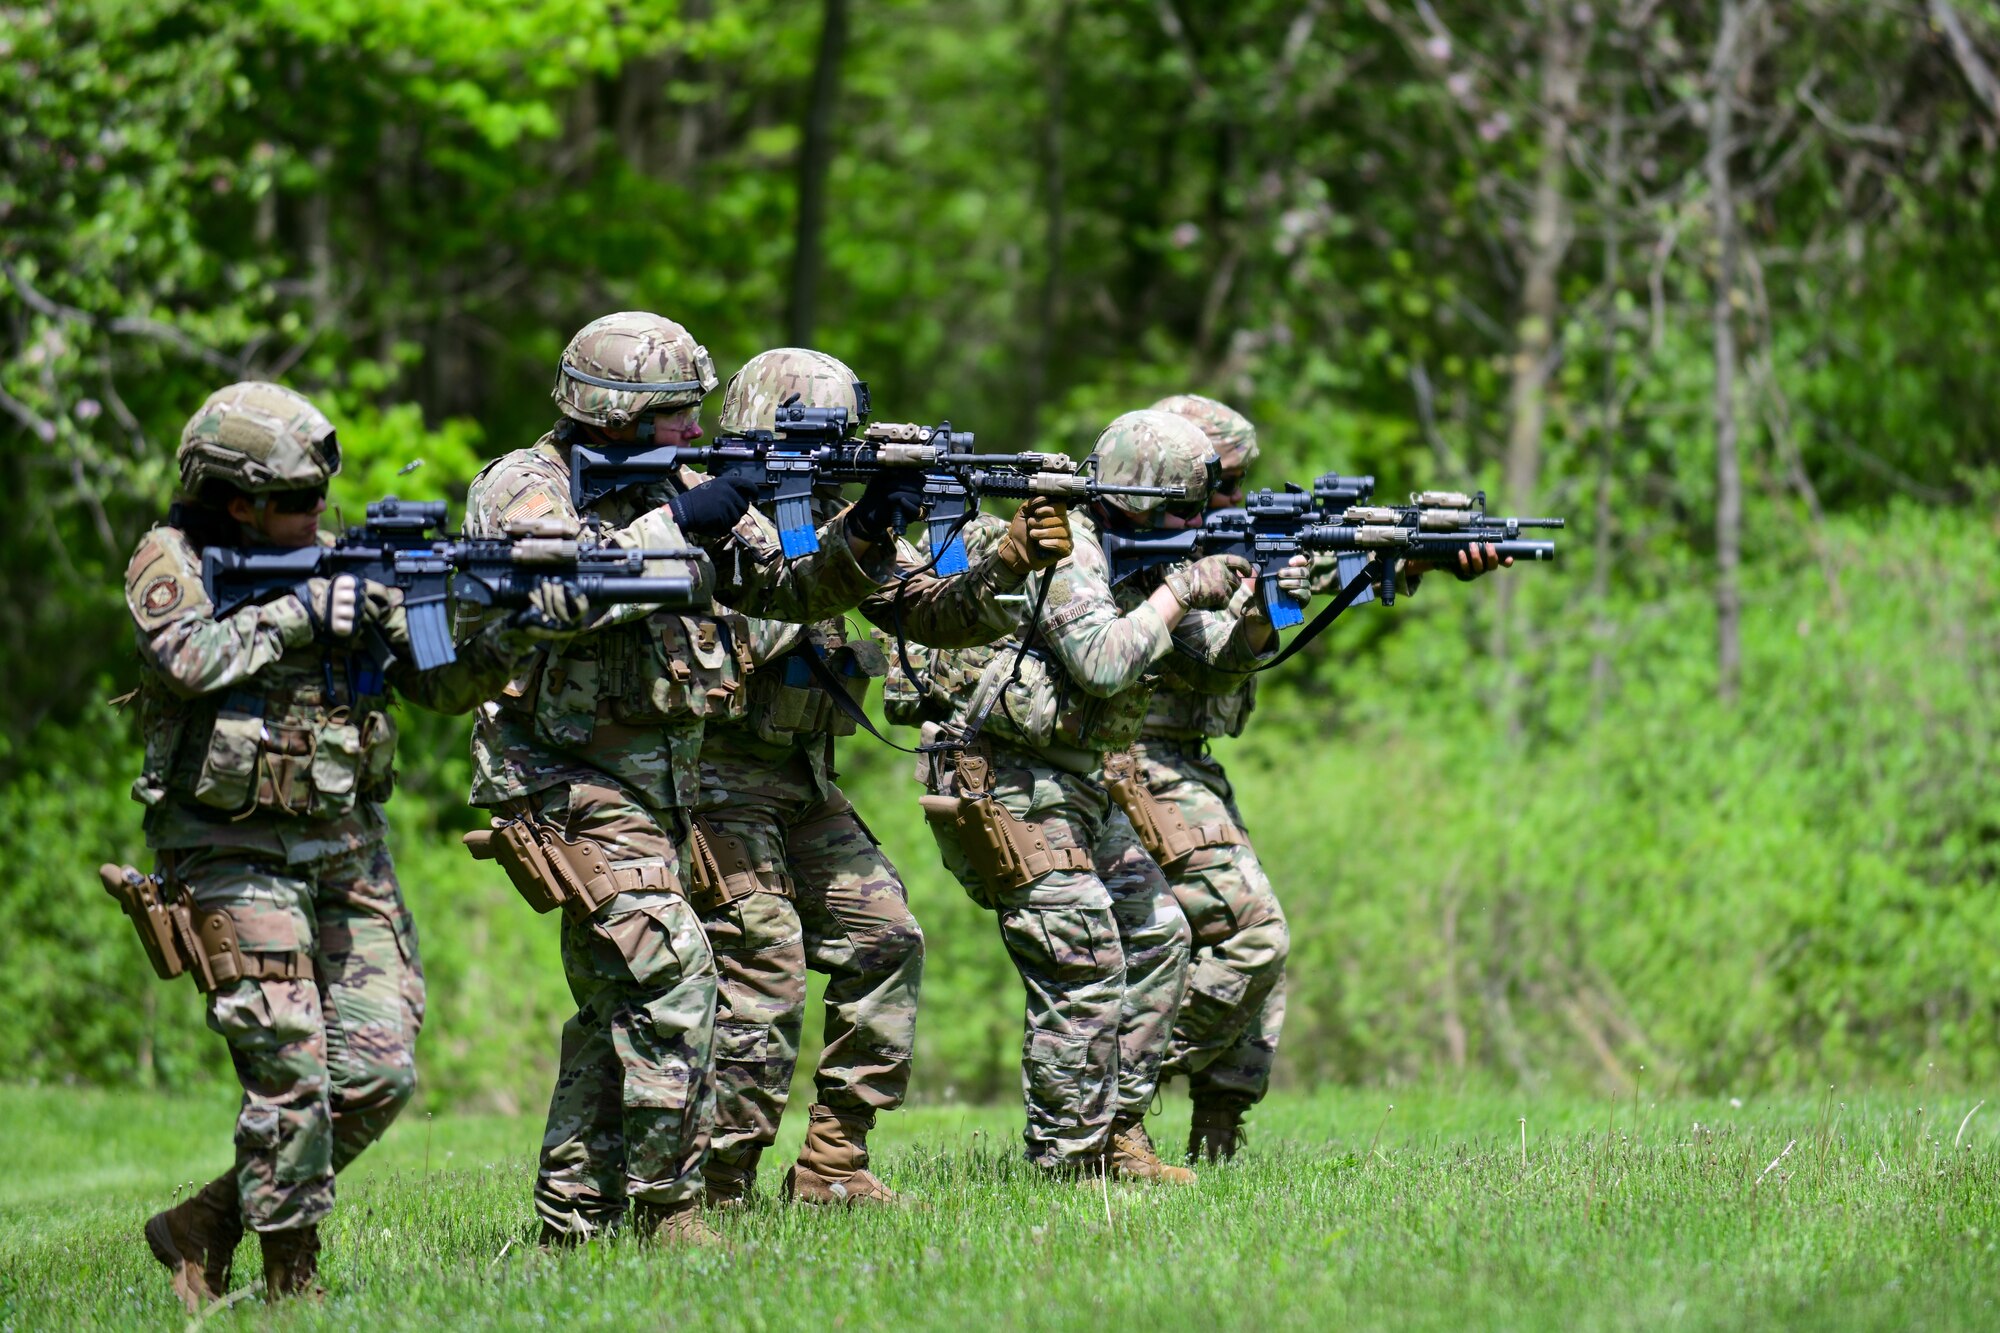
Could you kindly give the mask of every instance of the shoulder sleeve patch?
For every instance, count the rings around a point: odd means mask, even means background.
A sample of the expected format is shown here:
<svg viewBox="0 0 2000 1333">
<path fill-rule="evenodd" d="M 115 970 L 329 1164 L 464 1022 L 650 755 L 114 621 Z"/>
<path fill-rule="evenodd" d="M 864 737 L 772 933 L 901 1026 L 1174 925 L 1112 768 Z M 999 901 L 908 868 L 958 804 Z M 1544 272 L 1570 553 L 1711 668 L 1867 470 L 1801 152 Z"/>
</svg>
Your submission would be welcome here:
<svg viewBox="0 0 2000 1333">
<path fill-rule="evenodd" d="M 140 610 L 150 618 L 157 618 L 175 609 L 184 600 L 185 589 L 179 580 L 169 575 L 158 575 L 148 582 L 140 597 Z"/>
</svg>

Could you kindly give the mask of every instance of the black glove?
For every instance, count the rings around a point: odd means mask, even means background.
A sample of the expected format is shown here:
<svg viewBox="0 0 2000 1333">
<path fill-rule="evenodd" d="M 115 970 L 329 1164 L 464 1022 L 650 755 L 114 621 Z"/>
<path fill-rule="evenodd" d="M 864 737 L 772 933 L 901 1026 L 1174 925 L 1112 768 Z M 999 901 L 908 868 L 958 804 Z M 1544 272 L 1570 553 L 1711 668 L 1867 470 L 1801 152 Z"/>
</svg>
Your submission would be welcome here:
<svg viewBox="0 0 2000 1333">
<path fill-rule="evenodd" d="M 668 507 L 677 524 L 686 533 L 693 536 L 718 537 L 727 534 L 750 508 L 755 491 L 732 478 L 719 476 L 677 495 L 669 502 Z"/>
<path fill-rule="evenodd" d="M 861 497 L 850 509 L 847 522 L 849 532 L 858 539 L 871 544 L 900 533 L 921 514 L 925 476 L 922 469 L 895 467 L 876 472 L 870 479 Z"/>
</svg>

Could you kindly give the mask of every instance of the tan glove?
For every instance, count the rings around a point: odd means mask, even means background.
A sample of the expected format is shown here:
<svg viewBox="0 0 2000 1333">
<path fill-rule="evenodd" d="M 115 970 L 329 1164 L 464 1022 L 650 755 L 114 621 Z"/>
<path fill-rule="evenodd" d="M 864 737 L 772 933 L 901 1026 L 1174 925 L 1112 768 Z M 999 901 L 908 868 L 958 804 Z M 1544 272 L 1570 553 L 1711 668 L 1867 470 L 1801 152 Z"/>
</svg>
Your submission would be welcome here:
<svg viewBox="0 0 2000 1333">
<path fill-rule="evenodd" d="M 1184 607 L 1191 610 L 1219 610 L 1227 608 L 1243 587 L 1245 579 L 1254 579 L 1255 569 L 1247 560 L 1235 555 L 1210 555 L 1174 569 L 1162 582 Z"/>
<path fill-rule="evenodd" d="M 1020 506 L 998 548 L 997 557 L 1006 568 L 1017 575 L 1050 568 L 1071 553 L 1072 541 L 1065 505 L 1050 497 L 1034 496 Z"/>
<path fill-rule="evenodd" d="M 306 608 L 315 636 L 322 639 L 346 640 L 352 637 L 357 627 L 361 597 L 361 580 L 352 574 L 342 574 L 331 578 L 315 577 L 306 580 L 294 589 L 294 593 Z"/>
<path fill-rule="evenodd" d="M 1278 571 L 1275 578 L 1278 587 L 1288 594 L 1302 606 L 1318 591 L 1320 586 L 1313 561 L 1302 554 L 1293 556 L 1287 565 Z"/>
<path fill-rule="evenodd" d="M 559 580 L 548 580 L 539 584 L 530 595 L 528 605 L 515 612 L 509 619 L 509 627 L 534 640 L 559 638 L 580 632 L 588 622 L 590 611 L 587 597 Z"/>
</svg>

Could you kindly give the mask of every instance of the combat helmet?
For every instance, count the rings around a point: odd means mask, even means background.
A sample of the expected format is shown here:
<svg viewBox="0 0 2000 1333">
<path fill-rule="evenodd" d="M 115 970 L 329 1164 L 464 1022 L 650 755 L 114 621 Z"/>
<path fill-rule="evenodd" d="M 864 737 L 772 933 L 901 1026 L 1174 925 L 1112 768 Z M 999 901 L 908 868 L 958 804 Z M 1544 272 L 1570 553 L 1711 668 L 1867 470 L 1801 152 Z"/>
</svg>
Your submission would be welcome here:
<svg viewBox="0 0 2000 1333">
<path fill-rule="evenodd" d="M 847 410 L 851 430 L 863 424 L 870 408 L 867 388 L 844 362 L 824 353 L 803 348 L 778 348 L 762 352 L 744 364 L 727 382 L 718 427 L 724 435 L 773 430 L 778 406 L 795 398 L 798 405 L 813 408 Z"/>
<path fill-rule="evenodd" d="M 324 487 L 340 468 L 340 454 L 332 422 L 307 399 L 289 388 L 270 382 L 250 381 L 233 384 L 211 394 L 185 425 L 177 452 L 182 492 L 197 497 L 208 483 L 221 481 L 247 494 Z"/>
<path fill-rule="evenodd" d="M 1098 480 L 1110 484 L 1185 488 L 1186 499 L 1178 502 L 1156 497 L 1104 495 L 1103 502 L 1129 515 L 1139 515 L 1161 507 L 1186 508 L 1198 513 L 1218 478 L 1219 462 L 1206 434 L 1187 417 L 1151 408 L 1125 413 L 1111 422 L 1100 435 L 1093 450 Z"/>
<path fill-rule="evenodd" d="M 647 415 L 696 405 L 719 383 L 709 353 L 681 325 L 654 313 L 629 311 L 611 314 L 592 321 L 573 336 L 561 355 L 552 398 L 565 416 L 582 423 L 620 429 Z"/>
<path fill-rule="evenodd" d="M 1178 394 L 1166 397 L 1152 405 L 1152 410 L 1164 411 L 1185 417 L 1203 429 L 1217 455 L 1222 472 L 1241 475 L 1256 461 L 1260 453 L 1254 425 L 1242 414 L 1215 399 L 1193 394 Z"/>
</svg>

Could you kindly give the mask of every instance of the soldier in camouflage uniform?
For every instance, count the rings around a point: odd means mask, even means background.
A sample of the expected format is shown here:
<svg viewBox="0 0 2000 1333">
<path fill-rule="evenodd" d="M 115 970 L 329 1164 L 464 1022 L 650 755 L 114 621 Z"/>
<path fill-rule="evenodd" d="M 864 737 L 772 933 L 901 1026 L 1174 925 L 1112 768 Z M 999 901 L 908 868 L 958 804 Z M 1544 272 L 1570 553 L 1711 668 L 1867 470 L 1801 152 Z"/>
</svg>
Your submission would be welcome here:
<svg viewBox="0 0 2000 1333">
<path fill-rule="evenodd" d="M 233 1169 L 146 1224 L 145 1236 L 191 1312 L 224 1293 L 244 1222 L 261 1233 L 269 1298 L 314 1288 L 319 1225 L 334 1203 L 336 1174 L 376 1140 L 413 1096 L 413 1047 L 424 1012 L 424 987 L 415 931 L 385 845 L 382 803 L 391 794 L 396 731 L 388 706 L 395 693 L 438 711 L 465 712 L 506 678 L 528 622 L 489 627 L 449 666 L 421 674 L 407 667 L 408 629 L 397 590 L 346 577 L 308 580 L 291 594 L 218 617 L 200 576 L 206 546 L 311 546 L 339 456 L 332 425 L 306 398 L 272 383 L 240 383 L 214 393 L 186 425 L 178 453 L 182 494 L 164 523 L 146 534 L 126 570 L 126 593 L 144 671 L 139 695 L 146 762 L 132 794 L 145 805 L 144 832 L 170 896 L 185 893 L 202 956 L 178 959 L 207 990 L 207 1023 L 227 1041 L 243 1091 Z M 401 653 L 385 675 L 355 651 L 357 634 L 371 628 Z M 535 625 L 567 627 L 580 609 L 543 602 L 556 618 Z"/>
<path fill-rule="evenodd" d="M 1142 410 L 1114 420 L 1097 442 L 1100 476 L 1107 483 L 1186 486 L 1187 502 L 1108 496 L 1072 517 L 1072 554 L 1031 586 L 1030 624 L 996 647 L 926 654 L 915 679 L 895 679 L 899 717 L 924 719 L 926 741 L 980 730 L 977 743 L 954 757 L 927 754 L 918 761 L 927 812 L 948 866 L 975 899 L 992 910 L 1027 993 L 1023 1064 L 1029 1160 L 1057 1174 L 1110 1172 L 1133 1179 L 1188 1183 L 1193 1173 L 1160 1162 L 1142 1125 L 1186 983 L 1188 925 L 1158 869 L 1136 838 L 1128 781 L 1113 782 L 1106 767 L 1137 738 L 1161 659 L 1179 651 L 1225 686 L 1261 658 L 1271 630 L 1251 594 L 1250 565 L 1234 556 L 1210 556 L 1167 571 L 1148 571 L 1114 587 L 1098 535 L 1101 525 L 1150 528 L 1172 510 L 1201 512 L 1214 456 L 1202 432 L 1181 417 Z"/>
<path fill-rule="evenodd" d="M 1226 773 L 1208 748 L 1211 738 L 1240 736 L 1255 704 L 1255 675 L 1228 681 L 1179 656 L 1166 658 L 1134 755 L 1137 774 L 1154 798 L 1175 808 L 1192 836 L 1192 849 L 1162 865 L 1192 932 L 1194 953 L 1186 998 L 1176 1019 L 1163 1078 L 1185 1073 L 1193 1102 L 1187 1161 L 1228 1159 L 1237 1152 L 1244 1115 L 1267 1091 L 1285 1013 L 1284 967 L 1290 942 L 1284 912 L 1251 844 Z M 1217 454 L 1222 479 L 1209 498 L 1211 509 L 1243 504 L 1245 475 L 1259 452 L 1254 425 L 1233 408 L 1199 395 L 1174 395 L 1152 405 L 1199 425 Z M 1331 559 L 1307 567 L 1302 559 L 1287 586 L 1300 601 L 1338 575 Z M 1405 595 L 1414 591 L 1425 567 L 1412 562 L 1402 570 Z M 1464 567 L 1460 577 L 1472 577 L 1492 566 L 1485 559 Z"/>
<path fill-rule="evenodd" d="M 566 1025 L 534 1194 L 546 1244 L 578 1242 L 627 1215 L 641 1236 L 713 1242 L 698 1213 L 713 1100 L 711 1073 L 716 972 L 700 922 L 685 895 L 689 817 L 699 795 L 699 753 L 705 720 L 739 715 L 745 646 L 714 616 L 625 607 L 595 617 L 586 633 L 536 654 L 498 696 L 481 706 L 475 728 L 473 804 L 496 810 L 494 848 L 540 847 L 498 855 L 518 889 L 543 911 L 565 896 L 562 959 L 578 1011 Z M 895 560 L 893 533 L 915 508 L 921 477 L 884 477 L 820 530 L 820 553 L 786 562 L 768 522 L 749 509 L 750 493 L 723 479 L 625 487 L 578 514 L 570 496 L 572 443 L 684 445 L 701 435 L 697 406 L 716 381 L 708 355 L 679 325 L 654 314 L 627 311 L 592 322 L 564 350 L 553 395 L 563 417 L 537 444 L 502 457 L 476 477 L 468 497 L 468 529 L 495 536 L 518 524 L 593 525 L 601 542 L 638 550 L 700 545 L 699 588 L 745 612 L 808 623 L 857 605 L 885 579 Z"/>
<path fill-rule="evenodd" d="M 833 742 L 857 728 L 824 687 L 830 677 L 858 705 L 887 662 L 872 637 L 851 638 L 843 617 L 804 626 L 730 615 L 730 632 L 749 651 L 742 717 L 712 722 L 703 737 L 695 896 L 721 976 L 716 1031 L 717 1123 L 705 1172 L 711 1205 L 744 1200 L 786 1107 L 803 1025 L 807 967 L 827 974 L 825 1037 L 806 1142 L 783 1182 L 784 1197 L 811 1203 L 890 1203 L 897 1197 L 868 1169 L 867 1135 L 878 1112 L 900 1106 L 909 1084 L 924 941 L 898 874 L 834 780 Z M 1001 536 L 972 568 L 951 577 L 935 576 L 917 549 L 900 543 L 896 584 L 861 604 L 869 621 L 919 642 L 947 648 L 990 642 L 1015 628 L 1016 614 L 995 599 L 1018 592 L 1031 569 L 1049 566 L 1069 550 L 1063 509 L 1039 498 L 1023 506 Z M 730 379 L 719 424 L 724 434 L 772 430 L 779 402 L 846 411 L 857 425 L 863 413 L 860 389 L 847 365 L 816 351 L 786 348 L 760 353 Z M 808 654 L 825 663 L 824 677 L 812 669 Z"/>
</svg>

